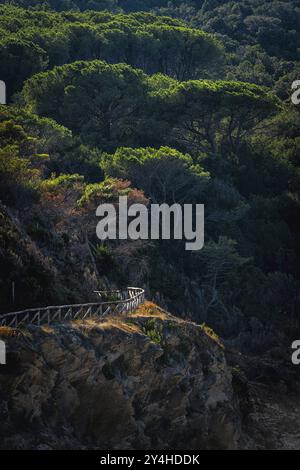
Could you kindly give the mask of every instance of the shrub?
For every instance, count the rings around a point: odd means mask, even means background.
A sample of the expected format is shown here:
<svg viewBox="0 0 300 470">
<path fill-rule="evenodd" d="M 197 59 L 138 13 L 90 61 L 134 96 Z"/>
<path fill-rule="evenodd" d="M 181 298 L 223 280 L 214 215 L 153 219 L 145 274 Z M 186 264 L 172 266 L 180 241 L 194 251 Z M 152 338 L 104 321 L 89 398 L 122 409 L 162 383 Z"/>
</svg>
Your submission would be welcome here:
<svg viewBox="0 0 300 470">
<path fill-rule="evenodd" d="M 158 323 L 157 319 L 153 318 L 147 320 L 143 328 L 144 333 L 149 337 L 151 341 L 157 344 L 161 344 L 163 340 L 163 329 L 162 325 Z"/>
</svg>

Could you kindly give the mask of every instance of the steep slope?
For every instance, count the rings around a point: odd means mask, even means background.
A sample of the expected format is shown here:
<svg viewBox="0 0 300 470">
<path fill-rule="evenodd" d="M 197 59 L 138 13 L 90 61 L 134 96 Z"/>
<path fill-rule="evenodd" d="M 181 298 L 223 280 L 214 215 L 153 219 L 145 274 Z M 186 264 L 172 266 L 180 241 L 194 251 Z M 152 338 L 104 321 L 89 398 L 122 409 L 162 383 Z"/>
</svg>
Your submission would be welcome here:
<svg viewBox="0 0 300 470">
<path fill-rule="evenodd" d="M 199 325 L 177 319 L 152 304 L 148 303 L 127 318 L 107 318 L 101 321 L 89 321 L 41 328 L 31 327 L 25 332 L 16 332 L 6 329 L 1 329 L 0 338 L 7 341 L 8 355 L 8 364 L 0 368 L 1 405 L 0 410 L 0 436 L 1 448 L 17 449 L 97 448 L 143 449 L 152 448 L 164 449 L 169 448 L 200 449 L 237 448 L 240 431 L 240 420 L 233 394 L 230 371 L 226 364 L 222 347 L 216 338 L 210 337 Z"/>
</svg>

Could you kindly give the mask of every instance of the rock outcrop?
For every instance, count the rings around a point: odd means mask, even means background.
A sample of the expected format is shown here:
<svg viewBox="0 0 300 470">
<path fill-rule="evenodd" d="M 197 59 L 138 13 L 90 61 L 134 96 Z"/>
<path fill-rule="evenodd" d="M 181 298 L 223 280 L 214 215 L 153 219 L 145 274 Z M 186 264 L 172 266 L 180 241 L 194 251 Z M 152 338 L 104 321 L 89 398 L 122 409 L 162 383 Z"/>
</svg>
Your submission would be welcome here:
<svg viewBox="0 0 300 470">
<path fill-rule="evenodd" d="M 0 366 L 0 447 L 6 449 L 66 449 L 77 448 L 120 449 L 228 449 L 237 447 L 240 434 L 240 416 L 235 403 L 231 381 L 231 373 L 227 366 L 222 347 L 216 338 L 210 336 L 202 326 L 175 318 L 152 304 L 147 303 L 130 316 L 41 327 L 30 327 L 22 332 L 6 329 L 0 329 L 0 339 L 6 341 L 8 351 L 7 366 Z"/>
</svg>

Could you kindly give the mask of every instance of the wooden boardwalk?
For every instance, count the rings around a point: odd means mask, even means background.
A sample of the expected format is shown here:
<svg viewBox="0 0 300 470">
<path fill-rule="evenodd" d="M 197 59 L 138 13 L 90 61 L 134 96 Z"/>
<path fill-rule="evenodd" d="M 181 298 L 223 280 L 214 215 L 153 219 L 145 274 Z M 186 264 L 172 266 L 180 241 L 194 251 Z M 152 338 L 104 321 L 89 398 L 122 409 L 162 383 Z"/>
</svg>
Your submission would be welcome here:
<svg viewBox="0 0 300 470">
<path fill-rule="evenodd" d="M 123 290 L 113 291 L 95 291 L 101 299 L 98 303 L 91 303 L 71 305 L 51 306 L 40 308 L 28 309 L 21 311 L 0 315 L 0 326 L 5 326 L 15 328 L 25 327 L 29 325 L 35 325 L 39 326 L 44 324 L 61 323 L 73 320 L 83 320 L 94 317 L 99 318 L 103 317 L 109 314 L 114 314 L 129 313 L 133 311 L 145 301 L 145 294 L 144 290 L 140 288 L 129 287 Z"/>
</svg>

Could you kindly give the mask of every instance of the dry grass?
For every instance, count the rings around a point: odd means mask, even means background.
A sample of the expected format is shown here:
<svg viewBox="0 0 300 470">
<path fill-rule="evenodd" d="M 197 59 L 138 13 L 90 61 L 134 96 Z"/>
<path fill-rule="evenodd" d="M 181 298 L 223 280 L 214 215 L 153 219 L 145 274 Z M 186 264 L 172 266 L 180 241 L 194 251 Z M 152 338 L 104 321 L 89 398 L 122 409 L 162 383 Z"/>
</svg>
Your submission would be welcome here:
<svg viewBox="0 0 300 470">
<path fill-rule="evenodd" d="M 146 302 L 142 305 L 129 316 L 130 318 L 147 317 L 152 316 L 158 318 L 162 320 L 167 320 L 171 318 L 171 315 L 152 302 Z"/>
<path fill-rule="evenodd" d="M 223 348 L 224 348 L 224 346 L 221 341 L 220 337 L 215 333 L 213 329 L 209 327 L 208 327 L 205 323 L 201 325 L 202 332 L 203 330 L 206 334 L 208 336 L 220 346 Z"/>
<path fill-rule="evenodd" d="M 113 328 L 118 329 L 127 333 L 131 333 L 140 332 L 139 326 L 131 323 L 127 323 L 127 317 L 123 316 L 115 316 L 111 315 L 106 317 L 102 319 L 92 318 L 88 319 L 83 322 L 79 320 L 72 324 L 81 330 L 81 332 L 84 328 L 84 332 L 87 333 L 95 328 L 100 329 L 106 331 Z"/>
<path fill-rule="evenodd" d="M 139 332 L 141 331 L 138 325 L 126 321 L 127 318 L 125 317 L 122 318 L 121 316 L 117 317 L 113 317 L 107 318 L 106 322 L 100 324 L 99 327 L 104 330 L 112 328 L 116 328 L 123 331 L 127 333 L 134 333 Z"/>
<path fill-rule="evenodd" d="M 135 324 L 134 319 L 145 318 L 150 318 L 148 317 L 156 318 L 162 320 L 169 320 L 173 317 L 155 304 L 151 302 L 146 302 L 139 307 L 132 313 L 128 315 L 121 314 L 117 316 L 111 315 L 99 320 L 95 319 L 89 319 L 84 321 L 85 329 L 91 329 L 95 327 L 99 328 L 103 330 L 108 330 L 112 328 L 116 328 L 123 331 L 127 333 L 142 333 L 141 327 L 136 323 Z M 78 326 L 82 326 L 82 322 L 78 321 Z"/>
<path fill-rule="evenodd" d="M 54 329 L 53 326 L 49 325 L 42 325 L 41 328 L 42 331 L 46 333 L 54 333 Z"/>
<path fill-rule="evenodd" d="M 1 328 L 0 326 L 0 337 L 5 338 L 13 337 L 18 336 L 18 332 L 17 330 L 6 326 L 2 326 Z"/>
</svg>

